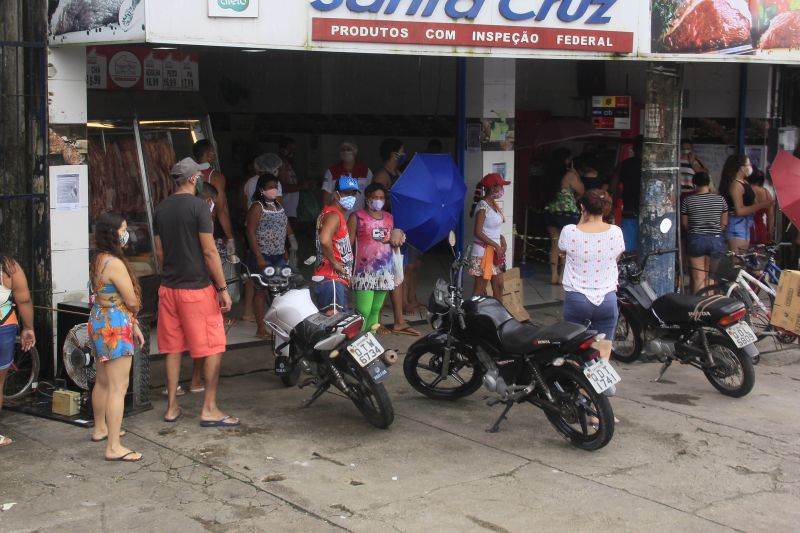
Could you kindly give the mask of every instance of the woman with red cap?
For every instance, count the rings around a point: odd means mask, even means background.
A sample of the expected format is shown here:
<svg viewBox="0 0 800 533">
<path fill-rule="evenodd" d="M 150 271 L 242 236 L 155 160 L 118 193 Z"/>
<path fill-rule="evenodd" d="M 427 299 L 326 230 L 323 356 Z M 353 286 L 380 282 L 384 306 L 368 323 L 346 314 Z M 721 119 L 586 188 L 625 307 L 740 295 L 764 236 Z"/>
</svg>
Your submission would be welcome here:
<svg viewBox="0 0 800 533">
<path fill-rule="evenodd" d="M 475 196 L 470 215 L 475 217 L 474 236 L 474 243 L 468 265 L 470 275 L 475 276 L 475 281 L 473 295 L 478 296 L 485 296 L 488 283 L 491 283 L 493 295 L 500 299 L 503 294 L 503 274 L 505 270 L 505 256 L 507 248 L 507 244 L 502 234 L 502 227 L 505 222 L 505 217 L 498 201 L 504 196 L 504 186 L 509 185 L 510 181 L 505 181 L 499 173 L 492 173 L 485 176 L 478 184 L 475 191 Z"/>
</svg>

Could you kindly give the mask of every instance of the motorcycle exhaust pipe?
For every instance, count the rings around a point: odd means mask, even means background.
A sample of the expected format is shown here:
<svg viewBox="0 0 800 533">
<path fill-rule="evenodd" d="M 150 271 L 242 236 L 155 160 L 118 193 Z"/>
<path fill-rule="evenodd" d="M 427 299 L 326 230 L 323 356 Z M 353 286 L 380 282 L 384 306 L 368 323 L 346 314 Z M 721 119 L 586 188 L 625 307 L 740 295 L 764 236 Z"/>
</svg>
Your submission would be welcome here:
<svg viewBox="0 0 800 533">
<path fill-rule="evenodd" d="M 394 350 L 386 350 L 381 357 L 382 361 L 387 365 L 385 366 L 391 366 L 397 363 L 399 358 L 398 353 Z"/>
</svg>

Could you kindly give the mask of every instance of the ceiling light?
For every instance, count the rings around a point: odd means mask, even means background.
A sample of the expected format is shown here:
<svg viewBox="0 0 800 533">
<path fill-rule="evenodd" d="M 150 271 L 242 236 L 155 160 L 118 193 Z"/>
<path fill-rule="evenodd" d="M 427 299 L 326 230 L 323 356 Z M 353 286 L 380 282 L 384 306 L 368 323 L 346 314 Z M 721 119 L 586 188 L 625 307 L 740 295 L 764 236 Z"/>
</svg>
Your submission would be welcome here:
<svg viewBox="0 0 800 533">
<path fill-rule="evenodd" d="M 262 53 L 268 51 L 264 49 L 242 49 L 242 52 L 249 53 Z"/>
<path fill-rule="evenodd" d="M 152 49 L 157 50 L 177 50 L 177 47 L 162 46 L 160 47 L 155 47 Z"/>
</svg>

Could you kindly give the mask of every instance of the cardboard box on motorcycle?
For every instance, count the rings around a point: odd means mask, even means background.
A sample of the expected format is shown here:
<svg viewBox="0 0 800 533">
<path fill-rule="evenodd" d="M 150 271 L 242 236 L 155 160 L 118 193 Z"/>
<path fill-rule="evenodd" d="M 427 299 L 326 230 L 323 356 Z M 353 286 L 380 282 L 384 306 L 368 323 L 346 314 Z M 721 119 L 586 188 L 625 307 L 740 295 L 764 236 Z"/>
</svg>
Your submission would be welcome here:
<svg viewBox="0 0 800 533">
<path fill-rule="evenodd" d="M 800 271 L 787 270 L 782 273 L 780 280 L 777 293 L 773 307 L 771 322 L 772 325 L 796 334 L 800 334 Z"/>
</svg>

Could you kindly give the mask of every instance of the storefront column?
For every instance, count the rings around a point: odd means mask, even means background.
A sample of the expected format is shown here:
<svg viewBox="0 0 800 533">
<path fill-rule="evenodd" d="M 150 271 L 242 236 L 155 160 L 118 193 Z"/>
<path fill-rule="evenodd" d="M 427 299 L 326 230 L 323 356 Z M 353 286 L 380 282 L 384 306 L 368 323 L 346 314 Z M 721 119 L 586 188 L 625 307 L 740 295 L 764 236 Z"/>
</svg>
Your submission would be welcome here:
<svg viewBox="0 0 800 533">
<path fill-rule="evenodd" d="M 683 69 L 681 65 L 667 65 L 654 63 L 649 65 L 647 72 L 642 177 L 639 236 L 641 257 L 659 251 L 676 249 L 678 245 L 679 205 L 679 150 L 682 103 Z M 676 253 L 650 256 L 646 266 L 646 278 L 658 296 L 674 292 L 676 273 Z"/>
<path fill-rule="evenodd" d="M 505 188 L 505 198 L 498 202 L 504 213 L 506 222 L 503 228 L 503 234 L 508 244 L 507 263 L 509 267 L 513 264 L 514 241 L 513 237 L 514 177 L 514 121 L 516 102 L 516 59 L 485 58 L 485 59 L 466 59 L 466 146 L 460 147 L 465 150 L 465 181 L 468 189 L 465 200 L 464 231 L 465 248 L 473 242 L 474 219 L 469 216 L 477 183 L 488 173 L 498 172 L 513 183 Z"/>
<path fill-rule="evenodd" d="M 85 157 L 78 154 L 77 150 L 64 150 L 63 137 L 86 139 L 87 105 L 86 66 L 86 49 L 82 47 L 49 48 L 49 84 L 50 100 L 49 104 L 51 164 L 49 168 L 51 258 L 53 301 L 54 306 L 64 301 L 84 300 L 88 297 L 89 275 L 89 216 L 88 165 Z"/>
</svg>

